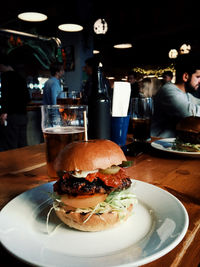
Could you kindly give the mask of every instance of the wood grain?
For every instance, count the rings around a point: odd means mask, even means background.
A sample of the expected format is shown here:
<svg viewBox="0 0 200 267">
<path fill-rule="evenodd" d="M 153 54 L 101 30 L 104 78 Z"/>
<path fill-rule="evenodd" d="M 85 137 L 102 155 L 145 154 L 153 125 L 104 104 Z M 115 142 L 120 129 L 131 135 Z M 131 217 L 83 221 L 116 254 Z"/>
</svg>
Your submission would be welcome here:
<svg viewBox="0 0 200 267">
<path fill-rule="evenodd" d="M 176 267 L 198 267 L 200 260 L 200 159 L 196 158 L 186 158 L 174 156 L 172 158 L 167 154 L 158 152 L 150 148 L 135 157 L 129 155 L 127 158 L 135 163 L 127 171 L 128 175 L 133 179 L 147 182 L 166 190 L 172 194 L 180 200 L 186 208 L 189 215 L 189 228 L 185 237 L 179 245 L 166 255 L 155 261 L 146 265 L 148 267 L 163 267 L 167 266 Z M 5 152 L 0 152 L 0 208 L 7 204 L 14 197 L 27 190 L 42 184 L 52 181 L 52 179 L 47 176 L 46 172 L 44 144 L 32 146 Z M 0 266 L 27 266 L 24 263 L 12 256 L 2 246 L 2 258 Z"/>
</svg>

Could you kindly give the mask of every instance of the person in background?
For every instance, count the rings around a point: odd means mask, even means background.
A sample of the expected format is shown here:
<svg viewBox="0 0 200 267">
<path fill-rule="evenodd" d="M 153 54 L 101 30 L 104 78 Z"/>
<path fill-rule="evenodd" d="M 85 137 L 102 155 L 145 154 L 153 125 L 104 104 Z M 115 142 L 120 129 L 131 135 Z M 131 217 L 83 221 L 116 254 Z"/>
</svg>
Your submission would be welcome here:
<svg viewBox="0 0 200 267">
<path fill-rule="evenodd" d="M 43 104 L 46 105 L 56 105 L 57 103 L 57 97 L 58 95 L 62 90 L 60 82 L 60 79 L 63 77 L 64 73 L 64 68 L 63 63 L 57 62 L 55 62 L 51 64 L 50 69 L 51 77 L 45 82 L 43 90 Z"/>
<path fill-rule="evenodd" d="M 192 95 L 198 98 L 200 98 L 200 87 L 199 85 L 198 89 L 190 93 L 192 94 Z"/>
<path fill-rule="evenodd" d="M 30 99 L 29 93 L 27 85 L 26 79 L 19 74 L 13 67 L 9 61 L 9 58 L 5 55 L 0 55 L 0 62 L 1 84 L 1 99 L 0 122 L 0 151 L 19 148 L 27 145 L 27 135 L 26 131 L 27 127 L 27 104 L 29 103 Z"/>
<path fill-rule="evenodd" d="M 162 76 L 163 78 L 162 83 L 163 81 L 163 85 L 164 84 L 168 82 L 172 82 L 173 77 L 173 73 L 170 71 L 165 71 Z"/>
<path fill-rule="evenodd" d="M 180 55 L 176 63 L 176 80 L 175 84 L 169 82 L 164 84 L 158 91 L 154 98 L 154 114 L 152 120 L 151 131 L 151 135 L 154 136 L 168 138 L 175 137 L 175 133 L 176 125 L 182 118 L 190 116 L 200 116 L 200 99 L 193 96 L 190 92 L 197 90 L 200 84 L 200 58 L 196 55 L 189 54 L 185 55 Z"/>
<path fill-rule="evenodd" d="M 133 71 L 130 71 L 128 74 L 128 82 L 130 82 L 131 86 L 131 98 L 138 97 L 139 97 L 139 85 L 137 81 L 137 73 Z"/>
<path fill-rule="evenodd" d="M 159 79 L 155 77 L 152 78 L 146 77 L 144 78 L 138 82 L 139 86 L 139 93 L 140 97 L 154 97 L 154 96 L 160 88 L 161 87 L 161 83 Z"/>
<path fill-rule="evenodd" d="M 142 79 L 139 83 L 139 89 L 140 87 L 139 91 L 140 97 L 152 97 L 153 82 L 152 81 L 150 78 L 146 78 Z"/>
<path fill-rule="evenodd" d="M 153 77 L 152 79 L 151 77 L 152 85 L 152 97 L 154 97 L 161 87 L 163 85 L 162 80 L 157 78 L 158 77 Z"/>
<path fill-rule="evenodd" d="M 99 62 L 95 57 L 90 57 L 85 60 L 85 65 L 83 69 L 87 76 L 88 77 L 86 81 L 82 86 L 81 90 L 82 94 L 82 103 L 86 105 L 88 105 L 88 103 L 92 94 L 93 82 L 93 75 L 96 74 L 97 74 L 97 69 Z M 108 95 L 111 100 L 112 100 L 112 90 L 109 81 L 104 77 L 103 76 L 105 84 L 107 87 Z"/>
<path fill-rule="evenodd" d="M 94 57 L 90 57 L 85 60 L 85 66 L 83 67 L 83 71 L 85 72 L 87 76 L 87 80 L 85 82 L 82 86 L 82 90 L 81 88 L 82 94 L 82 103 L 87 105 L 90 98 L 92 92 L 93 82 L 93 76 L 94 71 L 97 71 L 97 67 L 98 65 L 97 61 Z"/>
</svg>

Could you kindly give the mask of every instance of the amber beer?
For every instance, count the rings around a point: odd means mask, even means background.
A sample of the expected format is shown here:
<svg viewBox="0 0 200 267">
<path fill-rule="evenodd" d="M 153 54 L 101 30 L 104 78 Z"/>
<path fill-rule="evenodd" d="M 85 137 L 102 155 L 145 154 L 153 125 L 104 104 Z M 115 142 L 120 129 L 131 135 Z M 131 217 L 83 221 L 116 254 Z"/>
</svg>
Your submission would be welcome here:
<svg viewBox="0 0 200 267">
<path fill-rule="evenodd" d="M 61 91 L 58 96 L 57 99 L 57 104 L 60 105 L 81 105 L 81 92 L 75 91 L 68 92 L 62 91 Z"/>
<path fill-rule="evenodd" d="M 151 123 L 150 122 L 150 118 L 132 118 L 131 123 L 132 132 L 134 141 L 142 141 L 142 142 L 150 140 L 150 127 Z"/>
<path fill-rule="evenodd" d="M 137 142 L 146 142 L 151 140 L 151 134 L 150 129 L 151 131 L 151 120 L 153 112 L 153 99 L 150 97 L 140 97 L 136 98 L 132 98 L 130 106 L 131 118 L 131 131 L 133 135 L 133 140 Z"/>
<path fill-rule="evenodd" d="M 54 169 L 54 163 L 57 156 L 60 151 L 69 143 L 75 141 L 83 140 L 84 138 L 84 127 L 77 126 L 73 126 L 65 127 L 57 126 L 59 127 L 47 128 L 45 129 L 43 133 L 44 134 L 44 138 L 46 145 L 46 151 L 47 171 L 49 176 L 52 177 L 57 177 L 56 171 Z"/>
</svg>

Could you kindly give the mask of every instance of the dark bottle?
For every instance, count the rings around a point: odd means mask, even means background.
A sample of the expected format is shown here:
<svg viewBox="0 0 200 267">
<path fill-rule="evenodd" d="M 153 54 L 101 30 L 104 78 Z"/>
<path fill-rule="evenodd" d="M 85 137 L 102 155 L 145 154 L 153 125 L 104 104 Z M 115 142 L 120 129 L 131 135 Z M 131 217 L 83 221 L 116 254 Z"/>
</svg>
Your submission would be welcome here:
<svg viewBox="0 0 200 267">
<path fill-rule="evenodd" d="M 100 63 L 95 72 L 94 70 L 93 77 L 93 81 L 92 92 L 88 105 L 88 133 L 89 139 L 110 139 L 111 135 L 111 102 L 110 98 L 108 94 L 108 85 L 107 80 L 103 77 L 102 70 L 102 64 Z"/>
</svg>

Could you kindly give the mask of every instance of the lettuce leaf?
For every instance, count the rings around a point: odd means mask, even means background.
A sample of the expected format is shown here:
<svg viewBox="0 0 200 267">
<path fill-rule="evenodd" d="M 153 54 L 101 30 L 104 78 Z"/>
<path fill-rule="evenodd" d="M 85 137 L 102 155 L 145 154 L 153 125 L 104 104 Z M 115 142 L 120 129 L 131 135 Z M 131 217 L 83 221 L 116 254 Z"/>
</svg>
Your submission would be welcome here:
<svg viewBox="0 0 200 267">
<path fill-rule="evenodd" d="M 101 214 L 110 212 L 114 211 L 118 213 L 121 220 L 125 217 L 127 213 L 127 209 L 131 204 L 134 205 L 137 203 L 137 199 L 135 195 L 128 189 L 119 192 L 115 191 L 116 192 L 111 192 L 105 200 L 105 201 L 98 203 L 95 207 L 83 208 L 78 208 L 73 212 L 80 213 L 90 213 L 90 215 L 85 222 L 94 214 Z M 54 200 L 62 206 L 63 203 L 61 203 L 60 198 L 56 199 L 55 194 L 54 196 Z M 59 206 L 55 204 L 55 208 L 59 208 Z"/>
<path fill-rule="evenodd" d="M 200 152 L 200 144 L 196 144 L 186 143 L 183 142 L 178 138 L 177 137 L 172 147 L 173 150 L 176 150 L 186 152 Z"/>
</svg>

